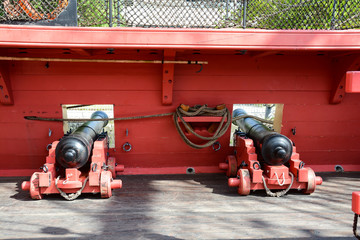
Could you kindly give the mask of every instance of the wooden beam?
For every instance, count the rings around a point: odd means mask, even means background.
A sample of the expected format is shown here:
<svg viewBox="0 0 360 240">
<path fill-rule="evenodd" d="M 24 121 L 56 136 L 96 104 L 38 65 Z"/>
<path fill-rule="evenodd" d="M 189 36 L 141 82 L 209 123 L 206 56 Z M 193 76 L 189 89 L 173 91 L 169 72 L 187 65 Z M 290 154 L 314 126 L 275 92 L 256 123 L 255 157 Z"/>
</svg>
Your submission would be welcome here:
<svg viewBox="0 0 360 240">
<path fill-rule="evenodd" d="M 0 61 L 0 103 L 4 105 L 12 105 L 14 104 L 13 100 L 12 93 L 9 76 L 8 75 L 8 71 L 6 70 L 7 68 L 3 62 L 1 63 Z"/>
<path fill-rule="evenodd" d="M 165 49 L 164 51 L 164 55 L 163 62 L 164 60 L 162 75 L 162 104 L 165 105 L 171 105 L 173 100 L 173 94 L 174 74 L 174 63 L 164 63 L 167 61 L 174 61 L 175 59 L 176 52 L 175 50 Z"/>
<path fill-rule="evenodd" d="M 331 95 L 330 102 L 332 104 L 340 104 L 345 96 L 346 73 L 348 71 L 356 71 L 360 69 L 360 54 L 355 54 L 357 55 L 352 55 L 344 57 L 334 59 L 333 62 L 332 66 L 334 79 L 334 87 Z"/>
</svg>

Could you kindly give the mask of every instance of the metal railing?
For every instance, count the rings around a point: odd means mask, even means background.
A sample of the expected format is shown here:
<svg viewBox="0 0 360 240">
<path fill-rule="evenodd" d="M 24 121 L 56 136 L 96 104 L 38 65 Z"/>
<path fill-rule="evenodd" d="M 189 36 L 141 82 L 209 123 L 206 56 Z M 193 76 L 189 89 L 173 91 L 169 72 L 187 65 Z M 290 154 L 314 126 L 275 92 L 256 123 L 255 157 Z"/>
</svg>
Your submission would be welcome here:
<svg viewBox="0 0 360 240">
<path fill-rule="evenodd" d="M 251 28 L 274 29 L 347 29 L 360 28 L 360 0 L 92 0 L 77 0 L 77 20 L 78 26 L 104 27 L 145 27 L 208 28 Z M 0 6 L 0 23 L 8 23 L 13 21 L 34 22 L 42 20 L 52 20 L 60 16 L 61 12 L 66 9 L 68 0 L 3 0 Z"/>
</svg>

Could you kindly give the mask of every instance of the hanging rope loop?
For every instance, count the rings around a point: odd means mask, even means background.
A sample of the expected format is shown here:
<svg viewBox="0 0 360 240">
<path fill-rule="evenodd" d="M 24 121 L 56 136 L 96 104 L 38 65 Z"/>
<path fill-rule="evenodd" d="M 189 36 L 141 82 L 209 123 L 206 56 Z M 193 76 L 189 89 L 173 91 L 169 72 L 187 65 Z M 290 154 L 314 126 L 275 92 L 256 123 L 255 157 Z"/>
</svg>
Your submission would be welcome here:
<svg viewBox="0 0 360 240">
<path fill-rule="evenodd" d="M 80 196 L 83 190 L 84 189 L 89 178 L 89 177 L 86 178 L 84 182 L 82 187 L 77 192 L 73 193 L 67 194 L 61 190 L 58 186 L 58 182 L 60 178 L 60 176 L 58 176 L 55 181 L 55 184 L 56 188 L 59 192 L 62 197 L 69 201 L 73 201 L 74 200 Z"/>
<path fill-rule="evenodd" d="M 282 176 L 283 180 L 281 184 L 277 173 L 278 172 L 275 172 L 276 179 L 279 185 L 279 186 L 283 186 L 285 183 L 285 174 L 283 171 Z"/>
<path fill-rule="evenodd" d="M 294 182 L 294 176 L 290 171 L 289 173 L 291 177 L 291 182 L 288 187 L 288 188 L 285 189 L 281 191 L 277 192 L 273 192 L 267 187 L 266 182 L 264 177 L 262 175 L 262 179 L 263 181 L 264 187 L 268 196 L 275 197 L 281 197 L 285 195 L 291 188 Z"/>
</svg>

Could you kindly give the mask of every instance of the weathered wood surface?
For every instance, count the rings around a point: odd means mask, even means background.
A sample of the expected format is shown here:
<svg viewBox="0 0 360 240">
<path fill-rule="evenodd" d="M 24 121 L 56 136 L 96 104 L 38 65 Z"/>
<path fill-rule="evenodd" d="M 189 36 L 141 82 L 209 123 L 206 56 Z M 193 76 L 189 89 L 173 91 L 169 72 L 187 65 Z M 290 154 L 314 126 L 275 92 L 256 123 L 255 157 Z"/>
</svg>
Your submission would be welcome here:
<svg viewBox="0 0 360 240">
<path fill-rule="evenodd" d="M 59 196 L 51 195 L 40 201 L 30 200 L 29 193 L 19 190 L 20 183 L 27 178 L 0 178 L 0 239 L 167 239 L 171 240 L 180 239 L 354 239 L 352 232 L 353 213 L 351 211 L 351 193 L 360 189 L 360 173 L 322 174 L 324 182 L 313 195 L 304 195 L 294 191 L 281 198 L 268 198 L 262 190 L 245 197 L 238 196 L 235 188 L 229 188 L 226 183 L 226 176 L 217 174 L 183 175 L 121 176 L 124 188 L 116 191 L 111 199 L 100 199 L 99 195 L 83 195 L 70 203 Z"/>
</svg>

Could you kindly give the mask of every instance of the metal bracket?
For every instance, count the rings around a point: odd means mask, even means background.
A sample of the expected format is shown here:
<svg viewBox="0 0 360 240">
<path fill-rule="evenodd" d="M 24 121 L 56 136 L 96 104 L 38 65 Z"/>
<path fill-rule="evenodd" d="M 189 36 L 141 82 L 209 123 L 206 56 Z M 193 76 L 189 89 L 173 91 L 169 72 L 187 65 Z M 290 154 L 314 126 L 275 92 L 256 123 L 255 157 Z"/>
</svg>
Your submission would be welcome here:
<svg viewBox="0 0 360 240">
<path fill-rule="evenodd" d="M 332 104 L 336 104 L 341 103 L 345 95 L 345 93 L 346 75 L 347 71 L 355 71 L 359 70 L 360 66 L 360 56 L 358 55 L 352 55 L 344 57 L 335 59 L 334 58 L 333 64 L 334 62 L 333 70 L 334 68 L 334 76 L 336 83 L 335 87 L 331 95 L 330 102 Z"/>
<path fill-rule="evenodd" d="M 10 87 L 10 83 L 9 79 L 5 73 L 6 72 L 1 69 L 0 70 L 0 103 L 4 105 L 13 105 L 14 103 L 13 104 L 12 92 Z"/>
<path fill-rule="evenodd" d="M 163 65 L 162 80 L 162 104 L 165 105 L 171 105 L 173 100 L 173 94 L 174 74 L 174 63 L 164 63 Z M 174 50 L 165 49 L 164 51 L 164 55 L 163 60 L 166 61 L 174 61 L 175 59 L 176 51 Z"/>
</svg>

